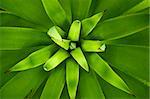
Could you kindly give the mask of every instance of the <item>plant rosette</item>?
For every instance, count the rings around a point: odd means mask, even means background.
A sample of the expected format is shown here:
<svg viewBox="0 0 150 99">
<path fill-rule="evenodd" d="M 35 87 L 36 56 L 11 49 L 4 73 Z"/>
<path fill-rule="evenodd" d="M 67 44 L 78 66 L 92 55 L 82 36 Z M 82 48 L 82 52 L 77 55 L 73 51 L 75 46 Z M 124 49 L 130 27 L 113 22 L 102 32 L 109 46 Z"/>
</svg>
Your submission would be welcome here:
<svg viewBox="0 0 150 99">
<path fill-rule="evenodd" d="M 0 4 L 0 16 L 1 20 L 0 31 L 0 56 L 1 60 L 0 67 L 1 78 L 0 87 L 0 97 L 3 99 L 8 99 L 12 98 L 19 99 L 25 98 L 42 99 L 69 99 L 67 98 L 74 99 L 93 99 L 118 98 L 116 97 L 125 98 L 141 98 L 148 99 L 148 90 L 150 85 L 149 78 L 149 35 L 148 37 L 149 29 L 149 15 L 148 10 L 149 6 L 146 0 L 129 1 L 127 0 L 85 0 L 31 0 L 14 0 L 13 2 L 10 0 L 2 0 Z M 116 5 L 111 5 L 111 3 Z"/>
</svg>

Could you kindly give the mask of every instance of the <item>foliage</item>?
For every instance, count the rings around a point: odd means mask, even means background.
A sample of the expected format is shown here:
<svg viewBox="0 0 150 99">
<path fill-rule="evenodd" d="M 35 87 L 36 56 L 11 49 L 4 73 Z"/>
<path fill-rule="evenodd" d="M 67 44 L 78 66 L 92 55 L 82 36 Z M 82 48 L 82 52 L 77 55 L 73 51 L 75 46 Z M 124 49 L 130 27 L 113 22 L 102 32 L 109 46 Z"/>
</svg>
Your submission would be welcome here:
<svg viewBox="0 0 150 99">
<path fill-rule="evenodd" d="M 149 99 L 149 89 L 150 85 L 149 76 L 149 8 L 150 6 L 148 0 L 1 0 L 0 3 L 0 74 L 0 99 L 22 99 L 26 98 L 39 99 L 82 99 L 117 99 L 115 98 L 131 99 L 135 98 L 140 99 Z"/>
</svg>

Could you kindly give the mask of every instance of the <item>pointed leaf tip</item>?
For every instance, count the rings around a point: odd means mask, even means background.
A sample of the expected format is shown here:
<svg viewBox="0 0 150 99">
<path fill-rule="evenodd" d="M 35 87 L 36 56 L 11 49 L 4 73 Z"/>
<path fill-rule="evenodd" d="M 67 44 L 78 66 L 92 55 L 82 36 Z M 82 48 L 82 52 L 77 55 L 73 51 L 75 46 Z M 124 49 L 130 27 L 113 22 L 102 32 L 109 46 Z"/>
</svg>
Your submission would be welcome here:
<svg viewBox="0 0 150 99">
<path fill-rule="evenodd" d="M 44 84 L 44 89 L 42 89 L 42 92 L 40 97 L 38 98 L 43 99 L 60 99 L 61 94 L 63 90 L 65 83 L 65 68 L 64 64 L 60 64 L 59 67 L 51 71 L 49 76 L 47 80 L 45 86 Z"/>
<path fill-rule="evenodd" d="M 70 52 L 72 53 L 70 53 L 72 56 L 77 62 L 80 66 L 88 72 L 89 70 L 88 64 L 84 55 L 81 49 L 82 48 L 77 47 L 79 48 L 77 48 Z"/>
<path fill-rule="evenodd" d="M 87 18 L 83 20 L 82 21 L 82 29 L 81 36 L 84 37 L 88 35 L 96 26 L 98 22 L 99 22 L 102 17 L 104 12 L 101 12 L 96 14 L 91 17 Z"/>
<path fill-rule="evenodd" d="M 107 64 L 108 63 L 104 61 L 98 54 L 94 53 L 88 53 L 87 55 L 87 59 L 90 66 L 96 73 L 106 81 L 117 88 L 122 90 L 122 91 L 126 92 L 130 94 L 132 94 L 132 92 L 128 87 L 126 83 L 121 79 L 123 78 L 119 78 L 121 77 L 112 70 L 114 69 L 110 69 L 112 68 Z"/>
<path fill-rule="evenodd" d="M 11 68 L 10 67 L 10 71 L 21 71 L 37 67 L 45 63 L 54 52 L 56 52 L 57 48 L 58 49 L 56 45 L 52 44 L 53 45 L 50 45 L 41 49 L 38 50 L 32 53 L 27 57 L 21 61 L 16 64 L 16 65 Z"/>
<path fill-rule="evenodd" d="M 44 67 L 43 65 L 44 70 L 49 71 L 57 66 L 67 58 L 71 55 L 69 53 L 63 49 L 60 49 L 51 57 L 50 58 L 44 65 Z"/>
<path fill-rule="evenodd" d="M 71 99 L 75 99 L 76 95 L 77 89 L 79 78 L 79 66 L 75 61 L 74 59 L 70 58 L 66 61 L 66 81 L 69 94 L 70 98 Z"/>
</svg>

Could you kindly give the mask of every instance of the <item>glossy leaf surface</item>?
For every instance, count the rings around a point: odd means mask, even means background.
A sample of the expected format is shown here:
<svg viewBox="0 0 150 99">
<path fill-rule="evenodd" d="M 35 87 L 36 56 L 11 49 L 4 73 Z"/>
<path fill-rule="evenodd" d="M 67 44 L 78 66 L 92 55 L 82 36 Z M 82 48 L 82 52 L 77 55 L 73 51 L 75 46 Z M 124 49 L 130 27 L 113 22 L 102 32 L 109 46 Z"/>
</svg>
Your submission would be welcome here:
<svg viewBox="0 0 150 99">
<path fill-rule="evenodd" d="M 70 56 L 68 52 L 67 51 L 63 49 L 59 49 L 53 56 L 48 59 L 50 60 L 46 60 L 48 61 L 44 64 L 43 68 L 44 66 L 44 70 L 49 71 L 57 66 L 63 61 Z M 60 56 L 61 56 L 61 57 L 60 58 Z"/>
<path fill-rule="evenodd" d="M 26 58 L 21 61 L 11 68 L 10 67 L 10 71 L 20 71 L 29 69 L 37 67 L 45 63 L 54 52 L 56 52 L 56 49 L 59 49 L 55 46 L 57 45 L 51 45 L 49 46 L 48 46 L 36 51 L 31 54 Z"/>
<path fill-rule="evenodd" d="M 64 87 L 65 81 L 65 67 L 64 66 L 66 65 L 61 64 L 60 67 L 57 68 L 53 70 L 50 74 L 45 86 L 41 96 L 40 98 L 43 99 L 49 98 L 52 99 L 59 99 L 62 91 Z"/>
<path fill-rule="evenodd" d="M 79 78 L 79 65 L 71 58 L 69 58 L 66 62 L 66 81 L 69 94 L 69 95 L 71 99 L 75 99 L 76 95 L 77 89 Z"/>
<path fill-rule="evenodd" d="M 74 58 L 81 67 L 87 71 L 89 71 L 89 69 L 88 64 L 84 55 L 81 49 L 82 48 L 77 47 L 79 48 L 77 48 L 72 51 L 71 51 L 70 55 L 71 54 L 73 58 Z"/>
<path fill-rule="evenodd" d="M 101 77 L 109 83 L 118 88 L 130 94 L 132 94 L 131 90 L 130 90 L 124 81 L 115 73 L 107 63 L 107 62 L 104 61 L 99 55 L 95 53 L 90 53 L 92 54 L 87 54 L 87 56 L 88 62 L 92 69 Z"/>
</svg>

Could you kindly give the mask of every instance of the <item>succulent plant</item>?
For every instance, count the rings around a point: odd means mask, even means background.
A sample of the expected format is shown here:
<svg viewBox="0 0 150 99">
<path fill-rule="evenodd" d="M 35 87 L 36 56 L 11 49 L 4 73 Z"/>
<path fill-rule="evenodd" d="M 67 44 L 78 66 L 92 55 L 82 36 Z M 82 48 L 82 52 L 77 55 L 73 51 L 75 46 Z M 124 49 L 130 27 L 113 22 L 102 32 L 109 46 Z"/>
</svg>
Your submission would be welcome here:
<svg viewBox="0 0 150 99">
<path fill-rule="evenodd" d="M 23 98 L 32 99 L 106 99 L 149 99 L 149 89 L 150 85 L 149 78 L 149 9 L 150 5 L 148 0 L 1 0 L 0 3 L 0 58 L 0 99 L 25 99 Z"/>
</svg>

